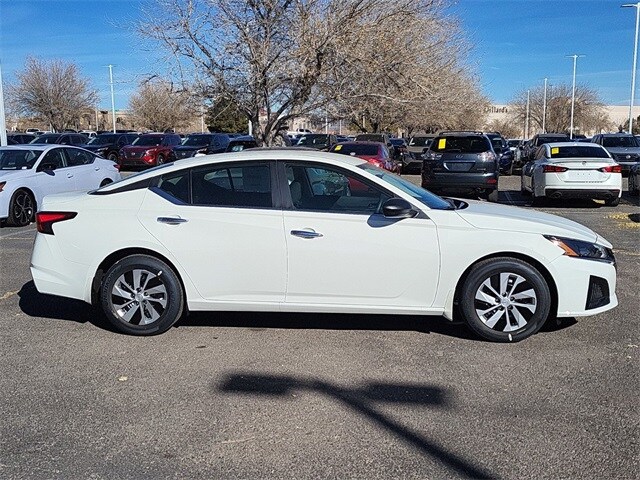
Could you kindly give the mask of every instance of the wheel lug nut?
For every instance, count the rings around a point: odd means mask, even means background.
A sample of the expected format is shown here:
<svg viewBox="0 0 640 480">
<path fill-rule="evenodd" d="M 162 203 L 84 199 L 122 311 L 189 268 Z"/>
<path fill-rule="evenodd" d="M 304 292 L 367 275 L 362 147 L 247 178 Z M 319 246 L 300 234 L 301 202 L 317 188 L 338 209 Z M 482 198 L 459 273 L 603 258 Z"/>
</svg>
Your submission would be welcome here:
<svg viewBox="0 0 640 480">
<path fill-rule="evenodd" d="M 507 295 L 506 291 L 505 293 L 502 294 L 503 297 L 506 297 Z"/>
<path fill-rule="evenodd" d="M 512 302 L 516 299 L 513 297 L 511 297 L 510 300 Z"/>
</svg>

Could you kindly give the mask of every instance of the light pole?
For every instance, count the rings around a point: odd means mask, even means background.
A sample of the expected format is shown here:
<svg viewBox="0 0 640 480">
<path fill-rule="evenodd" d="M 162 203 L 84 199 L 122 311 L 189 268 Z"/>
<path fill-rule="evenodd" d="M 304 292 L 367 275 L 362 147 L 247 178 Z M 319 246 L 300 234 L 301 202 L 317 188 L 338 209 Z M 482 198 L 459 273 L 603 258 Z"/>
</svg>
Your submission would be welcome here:
<svg viewBox="0 0 640 480">
<path fill-rule="evenodd" d="M 546 76 L 544 79 L 544 87 L 543 108 L 542 129 L 542 133 L 546 133 L 546 118 L 547 96 L 547 85 L 548 79 Z"/>
<path fill-rule="evenodd" d="M 526 109 L 525 130 L 525 139 L 529 139 L 529 124 L 530 104 L 530 90 L 527 90 L 527 100 Z"/>
<path fill-rule="evenodd" d="M 0 146 L 7 146 L 6 124 L 5 115 L 4 102 L 2 82 L 1 63 L 0 64 Z"/>
<path fill-rule="evenodd" d="M 112 107 L 112 113 L 113 133 L 116 133 L 116 124 L 115 109 L 114 92 L 113 75 L 112 70 L 115 65 L 110 64 L 106 66 L 109 68 L 110 82 L 111 101 Z"/>
<path fill-rule="evenodd" d="M 632 73 L 631 92 L 629 112 L 629 124 L 628 133 L 631 134 L 633 130 L 632 131 L 632 126 L 633 118 L 632 111 L 634 103 L 636 72 L 637 56 L 638 34 L 640 19 L 640 2 L 634 4 L 625 4 L 621 6 L 622 8 L 629 7 L 636 7 L 636 17 L 635 32 L 634 49 L 633 62 Z"/>
<path fill-rule="evenodd" d="M 570 131 L 570 139 L 573 139 L 574 121 L 575 92 L 576 78 L 576 72 L 577 60 L 579 57 L 583 57 L 586 55 L 577 54 L 572 55 L 567 55 L 566 58 L 573 58 L 573 70 L 572 93 L 571 108 Z"/>
</svg>

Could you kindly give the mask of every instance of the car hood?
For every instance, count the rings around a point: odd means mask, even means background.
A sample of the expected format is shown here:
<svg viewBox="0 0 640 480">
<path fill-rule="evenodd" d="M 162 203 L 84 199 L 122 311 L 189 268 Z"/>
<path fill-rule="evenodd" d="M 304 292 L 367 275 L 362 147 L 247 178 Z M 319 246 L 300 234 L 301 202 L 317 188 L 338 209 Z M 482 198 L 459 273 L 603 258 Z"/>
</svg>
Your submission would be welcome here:
<svg viewBox="0 0 640 480">
<path fill-rule="evenodd" d="M 127 146 L 123 146 L 122 150 L 127 151 L 132 151 L 136 152 L 149 150 L 153 149 L 160 148 L 160 146 L 151 146 L 153 145 L 145 146 L 140 146 L 131 145 Z"/>
<path fill-rule="evenodd" d="M 468 207 L 457 211 L 458 215 L 474 227 L 481 229 L 488 229 L 502 231 L 514 231 L 527 233 L 553 235 L 571 238 L 591 242 L 597 242 L 611 248 L 609 243 L 588 228 L 576 222 L 554 215 L 541 212 L 531 209 L 526 209 L 492 203 L 475 201 L 468 201 Z"/>
<path fill-rule="evenodd" d="M 206 143 L 205 145 L 195 146 L 183 146 L 185 145 L 174 146 L 173 149 L 175 151 L 193 151 L 201 149 L 205 149 L 209 147 Z"/>
</svg>

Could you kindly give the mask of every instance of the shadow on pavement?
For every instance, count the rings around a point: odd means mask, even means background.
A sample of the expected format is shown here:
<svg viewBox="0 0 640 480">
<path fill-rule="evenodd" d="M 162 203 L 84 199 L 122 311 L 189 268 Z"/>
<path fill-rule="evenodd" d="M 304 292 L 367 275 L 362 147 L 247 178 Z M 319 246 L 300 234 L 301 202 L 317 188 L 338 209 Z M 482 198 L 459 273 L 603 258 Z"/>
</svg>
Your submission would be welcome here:
<svg viewBox="0 0 640 480">
<path fill-rule="evenodd" d="M 404 315 L 348 314 L 319 314 L 267 312 L 194 312 L 176 324 L 178 326 L 241 327 L 257 330 L 272 328 L 293 329 L 350 330 L 389 331 L 413 331 L 426 334 L 433 333 L 474 341 L 483 341 L 477 337 L 463 323 L 453 323 L 443 317 L 436 316 Z"/>
<path fill-rule="evenodd" d="M 449 408 L 446 391 L 440 387 L 417 384 L 369 382 L 361 387 L 345 388 L 320 379 L 273 375 L 262 375 L 249 372 L 234 372 L 225 376 L 220 384 L 213 387 L 222 393 L 273 397 L 282 396 L 290 397 L 296 391 L 307 391 L 338 401 L 353 411 L 385 429 L 424 454 L 433 458 L 435 462 L 443 465 L 454 478 L 464 477 L 480 479 L 497 478 L 494 474 L 489 473 L 472 461 L 448 450 L 423 434 L 405 426 L 376 409 L 375 403 L 387 403 L 421 405 L 437 408 Z"/>
</svg>

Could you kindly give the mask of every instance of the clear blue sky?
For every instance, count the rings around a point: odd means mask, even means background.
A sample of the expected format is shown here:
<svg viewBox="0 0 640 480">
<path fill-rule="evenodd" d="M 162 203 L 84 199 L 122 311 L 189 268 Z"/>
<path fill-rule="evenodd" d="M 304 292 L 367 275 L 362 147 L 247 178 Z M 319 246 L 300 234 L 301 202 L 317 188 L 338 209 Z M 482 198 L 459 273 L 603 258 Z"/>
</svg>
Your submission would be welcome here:
<svg viewBox="0 0 640 480">
<path fill-rule="evenodd" d="M 596 89 L 607 104 L 628 105 L 630 97 L 630 85 L 635 25 L 635 9 L 619 7 L 625 2 L 617 0 L 460 0 L 448 10 L 460 19 L 472 46 L 470 58 L 479 73 L 484 93 L 495 103 L 506 103 L 520 90 L 543 84 L 543 77 L 548 77 L 550 83 L 571 82 L 572 60 L 564 56 L 575 53 L 587 55 L 578 60 L 577 81 Z M 102 108 L 110 108 L 109 78 L 107 64 L 113 63 L 117 109 L 124 109 L 140 78 L 149 73 L 162 73 L 164 66 L 157 56 L 143 45 L 131 27 L 139 15 L 141 0 L 0 0 L 0 58 L 5 83 L 15 80 L 14 73 L 23 68 L 26 57 L 30 55 L 46 59 L 59 59 L 75 62 L 100 93 Z"/>
</svg>

